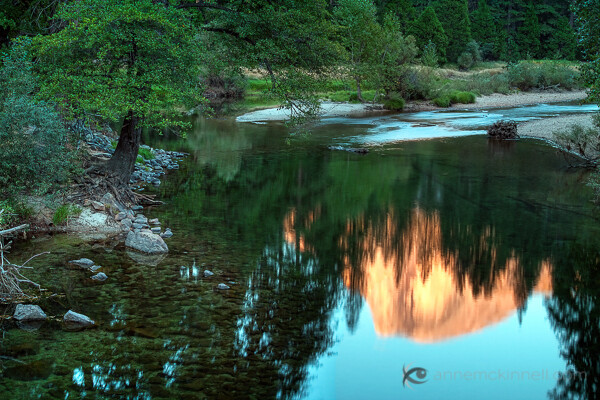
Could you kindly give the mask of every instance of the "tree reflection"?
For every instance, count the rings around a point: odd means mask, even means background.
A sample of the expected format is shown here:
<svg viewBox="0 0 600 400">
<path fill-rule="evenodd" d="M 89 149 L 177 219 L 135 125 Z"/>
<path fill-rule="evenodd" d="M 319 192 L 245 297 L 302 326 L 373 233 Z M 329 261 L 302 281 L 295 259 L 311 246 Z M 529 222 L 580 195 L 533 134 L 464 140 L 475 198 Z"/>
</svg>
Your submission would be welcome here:
<svg viewBox="0 0 600 400">
<path fill-rule="evenodd" d="M 554 295 L 546 304 L 550 320 L 561 345 L 561 356 L 567 361 L 567 368 L 558 379 L 556 386 L 553 391 L 548 394 L 551 399 L 596 399 L 600 388 L 600 271 L 598 267 L 600 263 L 600 248 L 598 243 L 583 245 L 570 245 L 556 271 L 554 279 L 555 283 Z"/>
</svg>

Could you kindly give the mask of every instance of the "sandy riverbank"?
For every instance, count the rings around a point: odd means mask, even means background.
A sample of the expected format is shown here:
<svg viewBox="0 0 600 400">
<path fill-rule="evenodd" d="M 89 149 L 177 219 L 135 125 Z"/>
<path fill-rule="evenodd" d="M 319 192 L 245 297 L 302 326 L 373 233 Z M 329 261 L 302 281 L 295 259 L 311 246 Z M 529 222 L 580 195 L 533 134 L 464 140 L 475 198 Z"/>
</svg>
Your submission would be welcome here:
<svg viewBox="0 0 600 400">
<path fill-rule="evenodd" d="M 554 136 L 554 132 L 563 131 L 574 125 L 581 125 L 588 128 L 593 127 L 593 114 L 578 114 L 576 115 L 566 115 L 538 120 L 534 120 L 519 124 L 518 133 L 521 137 L 530 137 L 541 138 L 547 140 L 553 140 Z"/>
<path fill-rule="evenodd" d="M 457 110 L 503 108 L 536 104 L 575 101 L 585 100 L 586 91 L 566 91 L 564 92 L 520 92 L 507 95 L 499 94 L 478 97 L 475 104 L 460 104 L 454 105 L 450 109 Z M 321 106 L 321 117 L 356 117 L 381 114 L 386 112 L 381 104 L 358 104 L 323 102 Z M 237 122 L 253 122 L 284 121 L 289 118 L 289 111 L 284 109 L 272 108 L 251 112 L 237 117 Z M 437 107 L 431 103 L 422 101 L 407 103 L 404 112 L 410 112 L 429 111 L 438 109 L 447 110 L 447 109 Z"/>
</svg>

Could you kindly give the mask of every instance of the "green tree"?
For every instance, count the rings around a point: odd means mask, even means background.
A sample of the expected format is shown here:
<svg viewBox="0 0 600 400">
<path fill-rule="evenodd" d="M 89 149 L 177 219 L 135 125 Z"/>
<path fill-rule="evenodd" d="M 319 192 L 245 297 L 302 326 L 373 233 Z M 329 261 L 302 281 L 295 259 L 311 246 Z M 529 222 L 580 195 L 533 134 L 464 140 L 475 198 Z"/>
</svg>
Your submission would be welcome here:
<svg viewBox="0 0 600 400">
<path fill-rule="evenodd" d="M 357 86 L 357 95 L 360 102 L 364 101 L 362 94 L 362 86 L 365 81 L 374 74 L 374 67 L 378 61 L 378 48 L 381 44 L 382 30 L 376 19 L 376 8 L 371 0 L 339 0 L 338 6 L 335 10 L 335 17 L 337 22 L 341 28 L 341 42 L 347 53 L 347 66 L 349 73 L 355 81 Z"/>
<path fill-rule="evenodd" d="M 427 7 L 415 22 L 411 26 L 409 33 L 415 37 L 418 48 L 422 50 L 432 42 L 435 46 L 439 60 L 442 63 L 446 62 L 446 49 L 448 46 L 448 40 L 443 27 L 437 16 L 433 7 Z"/>
<path fill-rule="evenodd" d="M 380 0 L 376 2 L 377 4 L 378 12 L 382 20 L 386 15 L 391 13 L 393 15 L 399 20 L 399 28 L 403 33 L 407 33 L 409 26 L 414 20 L 416 17 L 416 10 L 413 4 L 412 0 Z"/>
<path fill-rule="evenodd" d="M 473 39 L 477 41 L 480 45 L 482 54 L 484 58 L 488 58 L 492 55 L 495 41 L 496 39 L 496 34 L 494 20 L 486 0 L 479 0 L 478 7 L 471 15 L 471 26 Z"/>
<path fill-rule="evenodd" d="M 573 8 L 577 16 L 579 41 L 583 55 L 586 61 L 583 67 L 583 77 L 585 81 L 590 87 L 590 99 L 600 104 L 600 35 L 597 33 L 600 32 L 600 0 L 575 0 Z"/>
<path fill-rule="evenodd" d="M 202 101 L 198 80 L 197 58 L 201 51 L 187 12 L 150 0 L 83 0 L 66 4 L 58 10 L 56 17 L 64 21 L 65 27 L 57 33 L 36 37 L 33 45 L 38 61 L 37 66 L 42 81 L 40 96 L 55 101 L 73 116 L 82 117 L 88 114 L 99 115 L 104 118 L 122 122 L 120 137 L 114 154 L 106 166 L 116 184 L 127 184 L 135 164 L 143 127 L 159 128 L 183 125 L 178 119 L 181 107 L 196 105 Z"/>
<path fill-rule="evenodd" d="M 528 55 L 535 58 L 540 57 L 540 27 L 539 22 L 534 4 L 530 2 L 527 7 L 525 18 L 523 25 L 519 28 L 518 33 L 519 45 L 523 50 L 523 56 Z"/>
<path fill-rule="evenodd" d="M 467 0 L 438 0 L 435 4 L 436 13 L 441 23 L 448 38 L 447 56 L 448 60 L 452 62 L 456 61 L 465 48 L 467 43 L 471 40 L 471 29 L 468 11 Z"/>
</svg>

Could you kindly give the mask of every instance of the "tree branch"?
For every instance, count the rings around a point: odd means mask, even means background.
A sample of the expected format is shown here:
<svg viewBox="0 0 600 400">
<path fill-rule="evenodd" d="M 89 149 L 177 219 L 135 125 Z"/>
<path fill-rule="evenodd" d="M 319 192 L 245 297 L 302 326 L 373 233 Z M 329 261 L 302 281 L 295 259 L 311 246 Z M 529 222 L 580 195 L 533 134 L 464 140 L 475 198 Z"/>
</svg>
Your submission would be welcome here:
<svg viewBox="0 0 600 400">
<path fill-rule="evenodd" d="M 176 8 L 180 9 L 187 8 L 200 8 L 215 9 L 229 12 L 236 13 L 236 11 L 231 9 L 224 6 L 221 6 L 217 4 L 213 4 L 201 2 L 195 2 L 193 3 L 182 3 L 176 6 Z"/>
</svg>

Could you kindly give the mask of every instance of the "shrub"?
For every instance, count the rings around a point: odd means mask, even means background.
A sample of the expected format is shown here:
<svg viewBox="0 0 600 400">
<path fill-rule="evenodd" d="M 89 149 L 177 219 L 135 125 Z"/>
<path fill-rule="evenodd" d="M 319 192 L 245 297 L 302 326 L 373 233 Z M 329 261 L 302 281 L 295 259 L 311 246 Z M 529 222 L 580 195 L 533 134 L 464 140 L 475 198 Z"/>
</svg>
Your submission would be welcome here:
<svg viewBox="0 0 600 400">
<path fill-rule="evenodd" d="M 5 200 L 0 201 L 0 211 L 4 210 L 0 215 L 0 228 L 3 228 L 13 223 L 16 219 L 16 213 L 9 201 Z"/>
<path fill-rule="evenodd" d="M 428 44 L 424 47 L 421 58 L 421 64 L 425 66 L 433 68 L 438 66 L 439 60 L 438 52 L 437 50 L 437 46 L 430 40 Z"/>
<path fill-rule="evenodd" d="M 579 125 L 572 125 L 567 130 L 553 133 L 554 139 L 560 147 L 569 153 L 578 156 L 583 162 L 578 166 L 593 167 L 597 165 L 600 158 L 600 113 L 594 117 L 594 123 L 595 127 L 590 128 Z"/>
<path fill-rule="evenodd" d="M 3 66 L 0 70 L 0 193 L 9 194 L 26 189 L 42 194 L 58 183 L 62 182 L 67 176 L 71 166 L 72 154 L 69 150 L 67 130 L 60 116 L 49 104 L 37 101 L 32 97 L 35 87 L 35 78 L 32 73 L 32 65 L 24 45 L 16 44 L 7 55 L 3 57 Z"/>
<path fill-rule="evenodd" d="M 460 103 L 461 104 L 471 104 L 476 102 L 476 96 L 474 93 L 465 91 L 455 91 L 451 93 L 450 98 L 452 104 Z"/>
<path fill-rule="evenodd" d="M 388 94 L 386 98 L 383 103 L 385 109 L 395 111 L 402 111 L 405 105 L 405 101 L 401 96 L 399 93 L 391 92 L 393 93 Z"/>
<path fill-rule="evenodd" d="M 509 84 L 522 90 L 529 90 L 535 88 L 540 89 L 555 88 L 572 89 L 580 87 L 579 79 L 580 73 L 570 65 L 554 61 L 535 62 L 533 61 L 522 61 L 518 63 L 508 65 L 508 73 Z"/>
<path fill-rule="evenodd" d="M 465 51 L 459 57 L 457 61 L 458 63 L 459 69 L 463 70 L 467 70 L 471 69 L 474 65 L 474 61 L 473 56 L 469 53 Z"/>
<path fill-rule="evenodd" d="M 441 107 L 450 107 L 451 103 L 451 99 L 449 95 L 444 95 L 434 99 L 433 102 L 436 106 Z"/>
<path fill-rule="evenodd" d="M 82 211 L 78 206 L 74 205 L 64 204 L 58 208 L 55 212 L 53 217 L 53 221 L 54 225 L 60 225 L 66 222 L 68 219 L 70 217 L 79 215 Z"/>
</svg>

